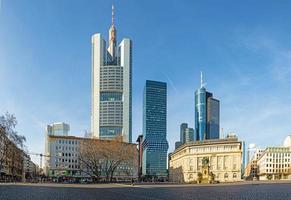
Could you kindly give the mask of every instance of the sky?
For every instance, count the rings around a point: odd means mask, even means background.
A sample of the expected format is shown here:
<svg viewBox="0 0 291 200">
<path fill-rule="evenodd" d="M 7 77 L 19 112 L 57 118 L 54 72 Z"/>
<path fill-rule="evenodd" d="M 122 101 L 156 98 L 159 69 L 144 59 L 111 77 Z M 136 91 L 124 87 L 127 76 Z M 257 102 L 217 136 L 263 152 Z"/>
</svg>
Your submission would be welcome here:
<svg viewBox="0 0 291 200">
<path fill-rule="evenodd" d="M 171 0 L 165 1 L 150 0 L 146 1 L 124 0 L 0 0 L 0 114 L 7 112 L 14 114 L 18 120 L 17 131 L 28 139 L 26 144 L 30 152 L 44 153 L 45 128 L 48 123 L 62 121 L 70 124 L 71 128 L 70 135 L 83 136 L 85 131 L 90 129 L 91 87 L 91 36 L 95 33 L 102 33 L 104 38 L 108 41 L 108 32 L 111 22 L 111 4 L 115 5 L 118 43 L 125 37 L 132 39 L 133 43 L 133 142 L 142 131 L 142 97 L 145 80 L 165 81 L 168 85 L 168 105 L 167 138 L 170 145 L 169 152 L 173 151 L 175 141 L 179 141 L 179 125 L 185 121 L 190 127 L 194 127 L 194 92 L 200 85 L 200 71 L 203 71 L 206 87 L 221 103 L 221 126 L 225 135 L 230 132 L 235 132 L 239 138 L 247 143 L 254 143 L 261 147 L 281 145 L 285 137 L 291 133 L 291 11 L 291 0 L 259 0 L 255 1 L 221 0 Z M 36 161 L 40 158 L 32 157 Z"/>
</svg>

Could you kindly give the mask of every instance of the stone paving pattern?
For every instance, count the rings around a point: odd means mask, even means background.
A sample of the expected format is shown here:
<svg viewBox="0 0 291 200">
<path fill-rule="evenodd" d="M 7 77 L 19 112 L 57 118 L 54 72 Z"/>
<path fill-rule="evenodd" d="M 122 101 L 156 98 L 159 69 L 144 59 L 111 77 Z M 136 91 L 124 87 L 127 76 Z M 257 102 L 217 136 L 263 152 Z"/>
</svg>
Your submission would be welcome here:
<svg viewBox="0 0 291 200">
<path fill-rule="evenodd" d="M 65 185 L 59 184 L 45 185 L 4 184 L 0 184 L 0 200 L 92 200 L 104 200 L 128 200 L 135 200 L 139 199 L 144 200 L 197 200 L 267 200 L 291 200 L 291 183 L 276 183 L 274 184 L 254 184 L 232 185 L 199 186 L 183 185 L 139 185 L 133 186 L 112 184 L 100 185 Z"/>
</svg>

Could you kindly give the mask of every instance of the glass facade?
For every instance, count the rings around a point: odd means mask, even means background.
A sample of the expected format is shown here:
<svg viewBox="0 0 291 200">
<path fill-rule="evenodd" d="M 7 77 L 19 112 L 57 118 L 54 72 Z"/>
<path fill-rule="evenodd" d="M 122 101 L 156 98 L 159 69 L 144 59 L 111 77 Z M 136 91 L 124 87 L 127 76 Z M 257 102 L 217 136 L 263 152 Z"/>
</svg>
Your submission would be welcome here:
<svg viewBox="0 0 291 200">
<path fill-rule="evenodd" d="M 194 129 L 192 128 L 186 128 L 185 131 L 185 143 L 191 142 L 194 141 Z"/>
<path fill-rule="evenodd" d="M 122 101 L 122 92 L 101 92 L 100 95 L 100 101 Z"/>
<path fill-rule="evenodd" d="M 193 139 L 195 138 L 194 135 L 195 135 L 194 133 L 194 129 L 187 126 L 189 125 L 186 123 L 182 123 L 180 126 L 180 141 L 179 141 L 181 145 L 195 140 Z"/>
<path fill-rule="evenodd" d="M 185 142 L 185 131 L 187 127 L 188 129 L 188 124 L 186 123 L 182 123 L 180 126 L 180 141 L 183 145 Z"/>
<path fill-rule="evenodd" d="M 213 98 L 212 97 L 212 93 L 207 92 L 205 88 L 201 86 L 195 93 L 195 140 L 199 141 L 207 139 L 219 139 L 219 117 L 220 113 L 219 109 L 220 105 L 219 101 Z"/>
<path fill-rule="evenodd" d="M 70 129 L 70 128 L 69 124 L 68 124 L 61 122 L 56 122 L 58 123 L 54 123 L 47 125 L 46 129 L 47 135 L 63 136 L 67 136 Z"/>
<path fill-rule="evenodd" d="M 121 135 L 122 131 L 122 128 L 120 127 L 100 127 L 100 135 L 102 139 L 112 139 L 116 137 L 117 135 Z"/>
<path fill-rule="evenodd" d="M 154 176 L 163 177 L 167 176 L 167 159 L 168 143 L 166 139 L 167 127 L 167 87 L 166 83 L 162 82 L 152 81 L 147 80 L 144 90 L 143 109 L 143 134 L 144 138 L 143 145 L 143 158 L 142 175 L 150 175 Z"/>
<path fill-rule="evenodd" d="M 220 118 L 219 120 L 220 106 L 220 102 L 217 100 L 212 98 L 208 98 L 207 101 L 207 128 L 209 135 L 209 139 L 219 139 L 219 126 Z"/>
<path fill-rule="evenodd" d="M 195 120 L 196 138 L 198 140 L 202 140 L 206 139 L 206 89 L 203 87 L 202 87 L 195 92 Z"/>
</svg>

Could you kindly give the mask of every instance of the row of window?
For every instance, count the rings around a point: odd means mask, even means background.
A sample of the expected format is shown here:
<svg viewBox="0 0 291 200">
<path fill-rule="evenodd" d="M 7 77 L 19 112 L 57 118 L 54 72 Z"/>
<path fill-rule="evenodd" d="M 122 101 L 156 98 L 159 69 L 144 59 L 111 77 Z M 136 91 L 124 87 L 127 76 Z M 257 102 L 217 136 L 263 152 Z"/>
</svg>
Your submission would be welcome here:
<svg viewBox="0 0 291 200">
<path fill-rule="evenodd" d="M 76 145 L 80 144 L 80 141 L 70 140 L 58 140 L 57 143 L 59 144 L 63 144 Z"/>
<path fill-rule="evenodd" d="M 280 173 L 285 172 L 289 172 L 289 170 L 287 169 L 266 169 L 266 172 L 282 172 Z"/>
<path fill-rule="evenodd" d="M 56 146 L 56 150 L 58 151 L 59 150 L 66 151 L 64 150 L 75 151 L 79 151 L 79 149 L 80 148 L 76 147 L 71 146 L 73 147 L 69 146 Z"/>
<path fill-rule="evenodd" d="M 63 153 L 65 152 L 61 153 L 60 152 L 59 156 L 66 157 L 78 157 L 78 154 L 76 153 Z"/>
<path fill-rule="evenodd" d="M 76 159 L 70 159 L 58 158 L 56 161 L 56 163 L 61 162 L 65 163 L 64 162 L 74 163 L 78 163 L 78 160 Z"/>
<path fill-rule="evenodd" d="M 62 168 L 75 169 L 80 169 L 80 165 L 68 165 L 56 164 L 55 167 L 58 168 Z"/>
<path fill-rule="evenodd" d="M 281 168 L 282 167 L 283 169 L 284 165 L 286 167 L 290 167 L 290 164 L 266 164 L 266 167 Z"/>
<path fill-rule="evenodd" d="M 283 159 L 273 159 L 273 162 L 277 162 L 275 163 L 281 162 L 285 162 L 283 161 L 287 162 L 290 162 L 290 159 L 284 158 L 286 159 L 281 158 Z M 266 162 L 272 162 L 272 159 L 270 158 L 268 159 L 267 157 Z"/>
<path fill-rule="evenodd" d="M 286 157 L 290 157 L 291 154 L 289 153 L 267 153 L 266 157 L 267 156 L 276 157 L 281 157 L 285 156 Z"/>
</svg>

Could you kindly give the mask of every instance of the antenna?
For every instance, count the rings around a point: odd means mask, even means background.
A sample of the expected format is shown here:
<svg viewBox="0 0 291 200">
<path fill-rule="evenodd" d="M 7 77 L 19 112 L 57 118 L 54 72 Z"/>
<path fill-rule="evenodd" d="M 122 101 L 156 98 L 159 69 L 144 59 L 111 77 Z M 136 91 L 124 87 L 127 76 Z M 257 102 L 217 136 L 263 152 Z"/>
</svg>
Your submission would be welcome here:
<svg viewBox="0 0 291 200">
<path fill-rule="evenodd" d="M 224 138 L 224 130 L 225 129 L 221 128 L 221 134 L 223 140 Z"/>
<path fill-rule="evenodd" d="M 206 84 L 203 80 L 203 74 L 201 70 L 200 75 L 200 80 L 201 78 L 200 83 L 201 88 L 205 86 Z"/>
<path fill-rule="evenodd" d="M 112 5 L 112 24 L 113 26 L 115 21 L 113 20 L 115 20 L 114 9 L 114 5 Z"/>
<path fill-rule="evenodd" d="M 200 75 L 200 86 L 202 89 L 203 85 L 203 74 L 201 70 Z"/>
</svg>

